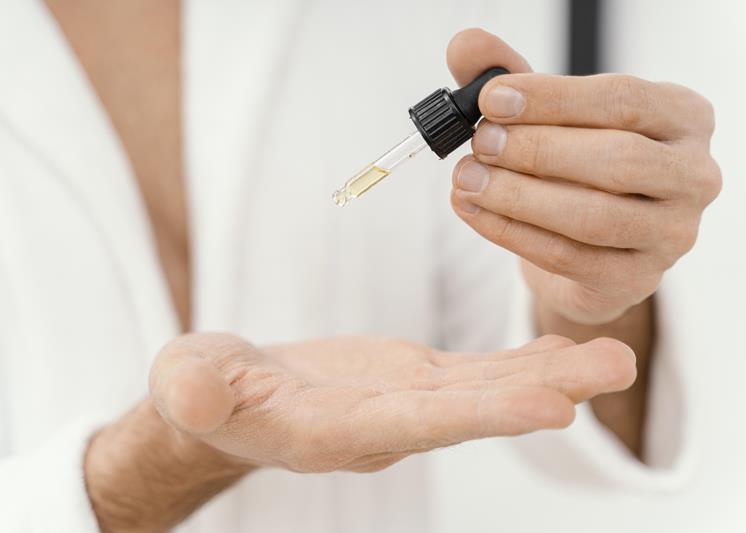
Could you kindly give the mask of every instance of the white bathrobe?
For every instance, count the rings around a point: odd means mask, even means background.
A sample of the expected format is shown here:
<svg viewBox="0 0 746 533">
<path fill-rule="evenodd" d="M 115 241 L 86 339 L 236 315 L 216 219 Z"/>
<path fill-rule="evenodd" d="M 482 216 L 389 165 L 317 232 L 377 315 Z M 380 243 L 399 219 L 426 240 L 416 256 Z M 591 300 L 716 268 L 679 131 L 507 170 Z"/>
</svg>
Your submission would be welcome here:
<svg viewBox="0 0 746 533">
<path fill-rule="evenodd" d="M 194 259 L 194 330 L 231 330 L 258 344 L 343 334 L 400 336 L 450 349 L 491 350 L 526 342 L 531 336 L 527 297 L 513 256 L 478 237 L 449 210 L 450 170 L 458 155 L 443 163 L 427 150 L 364 197 L 341 210 L 332 204 L 331 193 L 346 178 L 410 131 L 406 108 L 438 86 L 452 85 L 442 60 L 446 39 L 457 30 L 476 24 L 492 29 L 511 12 L 507 2 L 419 2 L 318 0 L 206 1 L 184 2 L 184 102 L 185 152 Z M 90 434 L 144 397 L 149 362 L 162 344 L 179 332 L 143 204 L 122 147 L 73 54 L 40 1 L 0 2 L 0 530 L 4 532 L 94 532 L 96 527 L 83 484 L 81 461 Z M 185 532 L 426 532 L 443 527 L 434 500 L 450 457 L 476 452 L 497 468 L 476 472 L 459 487 L 461 492 L 479 491 L 480 476 L 499 479 L 506 492 L 495 502 L 494 520 L 485 530 L 521 531 L 527 502 L 540 511 L 553 493 L 576 494 L 576 507 L 581 510 L 587 489 L 665 489 L 681 483 L 695 449 L 685 342 L 672 343 L 686 334 L 667 318 L 671 300 L 662 293 L 660 337 L 655 356 L 647 437 L 648 464 L 637 463 L 583 405 L 572 428 L 515 439 L 492 439 L 473 446 L 412 458 L 379 474 L 300 475 L 274 469 L 255 473 L 211 502 L 178 529 Z"/>
</svg>

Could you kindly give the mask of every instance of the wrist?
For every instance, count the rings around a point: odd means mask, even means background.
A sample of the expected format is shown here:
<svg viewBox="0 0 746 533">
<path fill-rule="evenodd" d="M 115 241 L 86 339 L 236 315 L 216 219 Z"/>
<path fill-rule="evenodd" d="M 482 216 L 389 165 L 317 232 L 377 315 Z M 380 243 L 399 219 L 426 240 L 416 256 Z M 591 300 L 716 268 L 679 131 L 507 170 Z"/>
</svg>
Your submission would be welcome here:
<svg viewBox="0 0 746 533">
<path fill-rule="evenodd" d="M 92 438 L 84 459 L 85 481 L 91 503 L 102 531 L 165 531 L 182 520 L 201 504 L 245 475 L 252 467 L 210 446 L 198 439 L 176 430 L 161 418 L 149 398 L 115 423 L 103 429 Z"/>
<path fill-rule="evenodd" d="M 579 287 L 577 291 L 573 291 L 563 300 L 558 300 L 554 298 L 543 298 L 538 294 L 536 298 L 537 312 L 541 312 L 550 320 L 564 321 L 570 323 L 590 327 L 602 327 L 624 321 L 630 310 L 636 307 L 640 303 L 630 299 L 628 295 L 613 295 L 599 292 L 593 289 Z"/>
<path fill-rule="evenodd" d="M 539 333 L 550 333 L 558 331 L 565 331 L 564 335 L 569 337 L 578 342 L 585 342 L 597 337 L 599 331 L 604 331 L 605 336 L 621 338 L 613 333 L 623 333 L 636 325 L 639 308 L 643 308 L 649 304 L 648 300 L 636 305 L 611 309 L 610 307 L 603 312 L 595 312 L 579 315 L 579 313 L 558 309 L 550 303 L 545 301 L 536 295 L 533 299 L 533 311 L 535 323 Z"/>
<path fill-rule="evenodd" d="M 641 281 L 639 286 L 602 290 L 560 276 L 549 274 L 524 259 L 520 263 L 523 277 L 532 295 L 534 308 L 538 319 L 546 321 L 555 321 L 594 327 L 615 323 L 632 309 L 650 299 L 643 294 L 651 295 L 654 291 L 659 279 Z"/>
</svg>

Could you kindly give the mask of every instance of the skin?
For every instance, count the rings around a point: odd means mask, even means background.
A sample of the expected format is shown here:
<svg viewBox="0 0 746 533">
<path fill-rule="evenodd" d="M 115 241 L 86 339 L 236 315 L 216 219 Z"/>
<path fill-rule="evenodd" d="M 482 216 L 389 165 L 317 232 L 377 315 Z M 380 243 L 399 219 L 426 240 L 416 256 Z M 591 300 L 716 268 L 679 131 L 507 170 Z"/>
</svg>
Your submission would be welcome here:
<svg viewBox="0 0 746 533">
<path fill-rule="evenodd" d="M 537 330 L 542 333 L 560 333 L 581 342 L 600 335 L 613 336 L 632 346 L 637 355 L 640 378 L 634 388 L 614 395 L 604 395 L 590 401 L 598 418 L 621 438 L 634 453 L 641 456 L 648 370 L 654 339 L 653 296 L 665 271 L 694 246 L 703 209 L 720 193 L 722 182 L 719 167 L 708 152 L 714 125 L 712 104 L 692 90 L 670 83 L 656 83 L 625 75 L 609 74 L 586 77 L 555 76 L 532 73 L 527 61 L 497 37 L 476 28 L 459 33 L 448 46 L 448 63 L 458 82 L 464 84 L 489 67 L 503 64 L 512 74 L 494 78 L 481 90 L 479 104 L 484 116 L 472 141 L 473 154 L 460 161 L 454 170 L 451 200 L 455 212 L 482 237 L 521 256 L 523 275 L 534 296 Z"/>
<path fill-rule="evenodd" d="M 574 420 L 574 404 L 604 392 L 623 390 L 635 380 L 635 357 L 630 348 L 613 339 L 597 339 L 581 346 L 561 336 L 545 336 L 519 349 L 492 353 L 446 353 L 404 340 L 355 337 L 323 339 L 277 346 L 256 347 L 229 333 L 183 335 L 167 345 L 157 357 L 150 375 L 151 396 L 120 420 L 101 431 L 91 443 L 86 460 L 86 479 L 89 495 L 103 531 L 165 531 L 181 521 L 205 501 L 256 468 L 277 467 L 303 473 L 336 471 L 373 472 L 386 468 L 408 456 L 478 438 L 516 435 L 538 430 L 564 427 Z"/>
<path fill-rule="evenodd" d="M 167 531 L 209 499 L 258 467 L 279 467 L 301 472 L 378 471 L 412 454 L 477 438 L 516 435 L 540 429 L 564 427 L 574 419 L 574 403 L 630 387 L 636 376 L 635 354 L 622 342 L 608 338 L 590 339 L 609 332 L 647 354 L 652 333 L 649 298 L 659 278 L 641 247 L 632 276 L 610 258 L 618 256 L 608 240 L 624 229 L 625 244 L 635 244 L 632 227 L 622 228 L 625 217 L 618 206 L 618 220 L 597 209 L 580 223 L 595 239 L 574 233 L 566 237 L 550 218 L 545 193 L 529 191 L 507 203 L 501 190 L 503 172 L 523 179 L 532 169 L 513 168 L 557 133 L 548 131 L 544 137 L 526 137 L 522 150 L 509 157 L 518 134 L 510 133 L 509 149 L 490 161 L 475 139 L 475 157 L 489 165 L 491 185 L 482 193 L 462 193 L 455 177 L 454 208 L 465 221 L 490 240 L 527 258 L 525 275 L 536 297 L 537 323 L 541 331 L 556 331 L 588 343 L 550 334 L 516 350 L 490 353 L 446 353 L 404 340 L 360 338 L 319 339 L 295 344 L 256 347 L 232 334 L 187 334 L 169 343 L 157 357 L 150 374 L 151 395 L 93 437 L 85 459 L 85 480 L 102 532 Z M 79 59 L 122 141 L 148 210 L 165 275 L 184 330 L 188 330 L 190 317 L 188 223 L 182 171 L 179 59 L 179 5 L 176 0 L 112 2 L 88 0 L 49 0 L 48 5 Z M 547 184 L 564 184 L 563 202 L 587 205 L 589 193 L 608 195 L 598 181 L 623 164 L 625 180 L 606 178 L 611 183 L 668 184 L 668 191 L 678 188 L 717 188 L 658 152 L 642 152 L 630 161 L 608 160 L 605 168 L 591 168 L 584 157 L 571 157 L 587 149 L 588 137 L 563 136 L 569 144 L 545 157 L 527 158 L 535 164 L 550 163 L 577 172 L 556 181 L 545 167 L 533 169 Z M 575 119 L 604 128 L 583 114 L 610 90 L 617 96 L 625 81 L 605 88 L 588 79 L 567 90 L 564 79 L 511 75 L 508 79 L 524 92 L 527 104 L 519 119 L 497 119 L 480 100 L 488 120 L 526 129 Z M 459 34 L 449 46 L 449 65 L 462 83 L 488 63 L 505 65 L 515 73 L 529 69 L 524 60 L 495 37 L 475 29 Z M 639 405 L 624 398 L 606 411 L 608 427 L 622 435 L 626 417 L 636 420 L 628 431 L 636 436 Z M 654 119 L 643 120 L 636 97 L 629 96 L 615 109 L 630 127 L 669 121 L 649 107 Z M 634 162 L 642 160 L 657 170 L 655 180 L 644 180 Z M 673 232 L 672 219 L 659 219 L 659 231 Z M 611 224 L 615 230 L 606 234 L 602 224 Z M 581 182 L 600 190 L 572 185 Z"/>
</svg>

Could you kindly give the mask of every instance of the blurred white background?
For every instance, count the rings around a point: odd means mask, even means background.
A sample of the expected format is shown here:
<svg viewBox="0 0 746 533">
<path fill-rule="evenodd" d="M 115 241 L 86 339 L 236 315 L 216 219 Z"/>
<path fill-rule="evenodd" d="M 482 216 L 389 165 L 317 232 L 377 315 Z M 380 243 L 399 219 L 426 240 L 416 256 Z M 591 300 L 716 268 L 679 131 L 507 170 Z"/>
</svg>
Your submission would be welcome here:
<svg viewBox="0 0 746 533">
<path fill-rule="evenodd" d="M 703 434 L 694 474 L 680 491 L 640 493 L 617 489 L 587 489 L 587 511 L 581 516 L 569 516 L 561 483 L 536 485 L 536 496 L 542 500 L 542 507 L 510 497 L 512 488 L 502 480 L 520 478 L 524 460 L 512 449 L 494 441 L 468 444 L 432 455 L 437 493 L 433 510 L 440 531 L 500 531 L 501 515 L 524 516 L 525 531 L 566 531 L 581 532 L 638 531 L 715 532 L 746 531 L 746 349 L 743 338 L 746 325 L 746 136 L 743 129 L 746 122 L 746 3 L 739 0 L 607 0 L 604 18 L 605 70 L 632 74 L 653 80 L 666 80 L 689 86 L 706 96 L 714 104 L 718 124 L 711 149 L 722 170 L 725 188 L 705 214 L 697 247 L 677 264 L 669 276 L 675 282 L 682 313 L 697 330 L 691 337 L 702 363 L 696 366 L 706 384 L 695 397 L 703 421 L 698 430 Z M 499 35 L 523 54 L 537 71 L 561 72 L 565 66 L 565 3 L 551 0 L 508 1 L 495 1 L 501 23 L 485 28 Z M 472 25 L 484 26 L 475 11 Z"/>
</svg>

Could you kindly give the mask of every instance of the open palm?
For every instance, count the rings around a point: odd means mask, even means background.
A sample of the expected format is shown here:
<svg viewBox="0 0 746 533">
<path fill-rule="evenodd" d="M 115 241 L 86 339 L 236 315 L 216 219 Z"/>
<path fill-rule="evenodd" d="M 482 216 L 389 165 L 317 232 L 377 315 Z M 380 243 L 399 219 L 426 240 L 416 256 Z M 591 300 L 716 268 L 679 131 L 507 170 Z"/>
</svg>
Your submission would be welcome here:
<svg viewBox="0 0 746 533">
<path fill-rule="evenodd" d="M 562 337 L 546 336 L 515 350 L 491 353 L 448 353 L 404 340 L 357 337 L 332 338 L 258 348 L 235 336 L 226 334 L 191 334 L 171 342 L 158 357 L 151 374 L 151 387 L 159 410 L 172 425 L 203 440 L 218 449 L 256 465 L 277 466 L 300 472 L 320 472 L 336 470 L 373 471 L 387 467 L 408 455 L 479 438 L 521 434 L 545 428 L 566 427 L 574 418 L 574 404 L 600 393 L 625 389 L 635 378 L 634 356 L 627 346 L 610 339 L 599 339 L 579 346 Z"/>
</svg>

